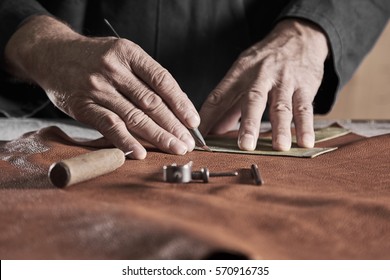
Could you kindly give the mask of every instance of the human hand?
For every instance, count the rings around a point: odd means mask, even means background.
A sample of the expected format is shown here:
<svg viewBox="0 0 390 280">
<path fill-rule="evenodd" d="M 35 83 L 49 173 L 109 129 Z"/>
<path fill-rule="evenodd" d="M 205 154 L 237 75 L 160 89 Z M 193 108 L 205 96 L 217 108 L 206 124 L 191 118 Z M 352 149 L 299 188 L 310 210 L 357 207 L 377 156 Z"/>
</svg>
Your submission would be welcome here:
<svg viewBox="0 0 390 280">
<path fill-rule="evenodd" d="M 94 127 L 107 139 L 124 152 L 133 151 L 131 156 L 136 159 L 144 159 L 147 152 L 136 138 L 140 138 L 149 142 L 166 153 L 183 154 L 194 149 L 195 143 L 187 128 L 193 128 L 199 126 L 200 118 L 195 108 L 168 71 L 151 58 L 137 45 L 125 39 L 109 38 L 88 38 L 74 32 L 65 25 L 50 17 L 38 16 L 19 28 L 7 44 L 6 55 L 10 72 L 39 84 L 45 91 L 52 102 L 60 109 L 75 119 Z"/>
<path fill-rule="evenodd" d="M 255 150 L 260 128 L 261 119 L 268 101 L 272 131 L 272 145 L 275 150 L 289 150 L 291 146 L 291 121 L 294 120 L 298 145 L 302 147 L 314 147 L 313 110 L 312 103 L 323 78 L 324 62 L 328 54 L 327 39 L 320 29 L 309 22 L 291 19 L 281 21 L 265 39 L 243 52 L 224 78 L 208 97 L 200 111 L 202 122 L 199 130 L 206 134 L 210 132 L 220 134 L 236 128 L 241 117 L 238 138 L 238 146 L 244 150 Z"/>
</svg>

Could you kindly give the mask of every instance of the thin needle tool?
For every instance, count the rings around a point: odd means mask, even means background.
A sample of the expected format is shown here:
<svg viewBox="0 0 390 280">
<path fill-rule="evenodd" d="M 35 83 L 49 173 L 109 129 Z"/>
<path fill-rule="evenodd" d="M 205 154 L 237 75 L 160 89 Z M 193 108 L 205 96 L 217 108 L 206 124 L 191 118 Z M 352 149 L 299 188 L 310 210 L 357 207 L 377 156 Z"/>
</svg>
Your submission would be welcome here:
<svg viewBox="0 0 390 280">
<path fill-rule="evenodd" d="M 195 141 L 196 145 L 207 151 L 212 152 L 212 150 L 207 146 L 205 141 L 202 135 L 198 129 L 199 128 L 192 128 L 194 129 L 189 129 L 189 130 Z M 121 37 L 119 35 L 107 19 L 104 19 L 104 20 L 106 24 L 112 31 L 119 40 Z"/>
<path fill-rule="evenodd" d="M 195 141 L 196 145 L 207 151 L 212 152 L 212 150 L 207 146 L 205 141 L 202 135 L 198 129 L 199 128 L 192 128 L 194 129 L 189 129 L 189 130 Z"/>
<path fill-rule="evenodd" d="M 105 20 L 104 18 L 104 20 L 106 24 L 116 36 L 119 40 L 120 38 L 120 37 L 118 33 L 117 33 L 113 27 L 106 18 Z"/>
</svg>

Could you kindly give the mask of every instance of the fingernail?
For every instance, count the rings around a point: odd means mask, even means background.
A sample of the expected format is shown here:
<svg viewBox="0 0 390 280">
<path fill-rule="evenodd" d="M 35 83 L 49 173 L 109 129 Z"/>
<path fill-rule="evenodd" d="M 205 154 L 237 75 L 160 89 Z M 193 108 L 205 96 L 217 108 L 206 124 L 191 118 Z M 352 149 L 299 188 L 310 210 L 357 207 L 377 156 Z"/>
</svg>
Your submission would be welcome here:
<svg viewBox="0 0 390 280">
<path fill-rule="evenodd" d="M 256 148 L 254 136 L 250 134 L 243 134 L 239 139 L 238 144 L 241 149 L 246 150 L 253 150 Z"/>
<path fill-rule="evenodd" d="M 185 144 L 182 143 L 174 139 L 172 139 L 169 144 L 169 149 L 175 154 L 182 155 L 186 154 L 188 150 Z"/>
<path fill-rule="evenodd" d="M 198 114 L 199 113 L 193 112 L 192 113 L 189 117 L 186 118 L 187 125 L 188 123 L 189 128 L 195 128 L 199 126 L 200 122 L 200 118 Z"/>
<path fill-rule="evenodd" d="M 185 144 L 186 142 L 187 148 L 187 149 L 190 153 L 195 147 L 195 142 L 193 138 L 190 134 L 185 134 L 179 139 L 182 140 Z"/>
</svg>

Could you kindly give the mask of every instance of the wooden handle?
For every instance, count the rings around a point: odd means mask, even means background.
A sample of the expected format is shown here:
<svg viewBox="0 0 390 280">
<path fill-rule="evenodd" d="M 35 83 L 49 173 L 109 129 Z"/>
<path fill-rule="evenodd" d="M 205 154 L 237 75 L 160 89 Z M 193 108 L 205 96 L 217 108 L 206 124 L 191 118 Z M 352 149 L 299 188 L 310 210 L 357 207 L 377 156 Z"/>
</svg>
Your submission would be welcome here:
<svg viewBox="0 0 390 280">
<path fill-rule="evenodd" d="M 62 188 L 67 186 L 85 181 L 113 171 L 122 166 L 125 161 L 125 154 L 119 149 L 114 148 L 110 149 L 103 149 L 84 154 L 52 164 L 50 167 L 48 175 L 51 182 L 54 186 Z"/>
</svg>

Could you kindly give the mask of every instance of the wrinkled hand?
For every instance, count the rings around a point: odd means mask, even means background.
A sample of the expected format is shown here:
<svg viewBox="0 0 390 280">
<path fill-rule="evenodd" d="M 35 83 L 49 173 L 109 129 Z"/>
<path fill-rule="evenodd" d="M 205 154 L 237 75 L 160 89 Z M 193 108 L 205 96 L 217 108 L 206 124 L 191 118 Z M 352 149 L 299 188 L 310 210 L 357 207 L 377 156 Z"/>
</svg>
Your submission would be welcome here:
<svg viewBox="0 0 390 280">
<path fill-rule="evenodd" d="M 302 147 L 314 147 L 313 110 L 312 103 L 323 78 L 324 62 L 328 54 L 328 49 L 325 35 L 315 26 L 307 22 L 289 19 L 280 22 L 265 39 L 243 52 L 220 83 L 209 96 L 201 109 L 200 114 L 202 121 L 200 128 L 204 133 L 223 133 L 236 128 L 239 121 L 241 119 L 238 137 L 238 146 L 244 150 L 254 150 L 256 145 L 260 129 L 261 119 L 268 101 L 272 131 L 272 141 L 274 150 L 289 150 L 291 146 L 291 123 L 294 119 L 298 145 Z"/>
<path fill-rule="evenodd" d="M 125 39 L 107 38 L 88 38 L 77 34 L 61 23 L 48 17 L 38 17 L 19 29 L 10 41 L 11 45 L 15 45 L 27 35 L 22 32 L 28 32 L 38 38 L 32 43 L 30 48 L 19 51 L 19 57 L 25 58 L 21 63 L 7 45 L 9 55 L 8 60 L 28 78 L 39 84 L 46 92 L 51 101 L 59 108 L 72 117 L 97 129 L 102 135 L 116 146 L 124 151 L 133 151 L 131 157 L 142 160 L 146 155 L 146 151 L 137 138 L 146 140 L 165 152 L 176 154 L 184 154 L 194 148 L 195 143 L 187 128 L 197 127 L 200 122 L 199 116 L 189 99 L 182 91 L 177 83 L 169 73 L 149 56 L 137 45 Z"/>
</svg>

